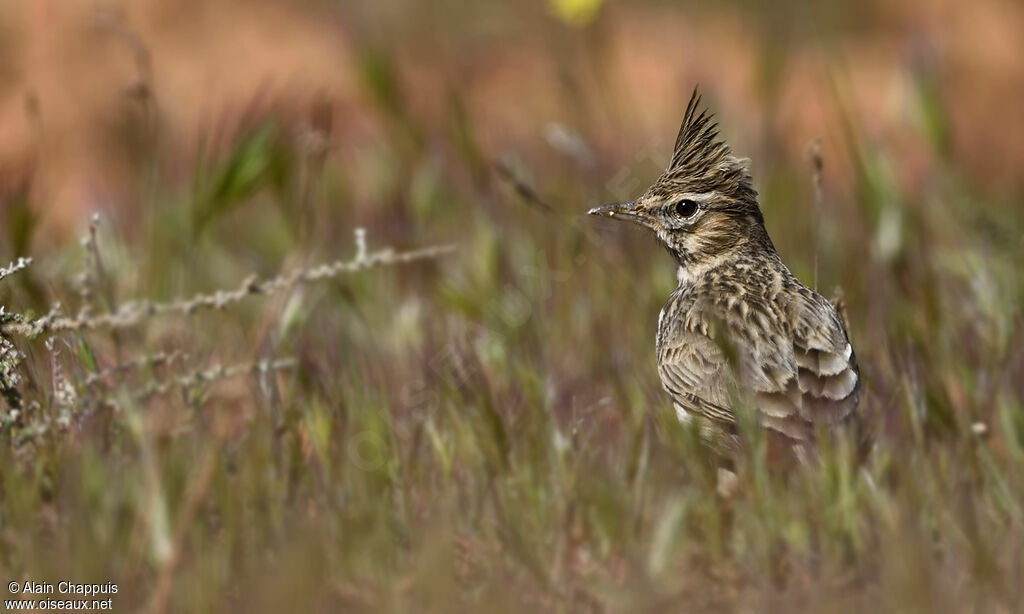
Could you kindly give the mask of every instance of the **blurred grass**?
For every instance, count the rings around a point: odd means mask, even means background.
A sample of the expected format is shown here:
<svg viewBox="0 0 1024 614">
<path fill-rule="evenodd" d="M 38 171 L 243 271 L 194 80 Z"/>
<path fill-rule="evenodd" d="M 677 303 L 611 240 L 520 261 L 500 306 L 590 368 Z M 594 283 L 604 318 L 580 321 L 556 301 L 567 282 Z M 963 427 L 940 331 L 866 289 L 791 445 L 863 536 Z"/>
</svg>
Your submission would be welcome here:
<svg viewBox="0 0 1024 614">
<path fill-rule="evenodd" d="M 776 158 L 758 180 L 772 237 L 792 269 L 809 282 L 817 255 L 822 292 L 842 286 L 867 387 L 861 406 L 876 424 L 876 448 L 862 467 L 842 440 L 824 452 L 821 465 L 786 473 L 767 468 L 755 428 L 733 499 L 715 495 L 715 468 L 693 434 L 678 424 L 658 385 L 653 356 L 653 323 L 674 282 L 671 264 L 651 238 L 581 217 L 591 201 L 653 178 L 657 170 L 630 151 L 601 155 L 588 167 L 558 151 L 488 152 L 477 139 L 473 117 L 453 87 L 445 124 L 429 126 L 411 110 L 386 47 L 366 47 L 361 78 L 385 129 L 373 146 L 347 151 L 309 149 L 308 134 L 267 119 L 244 126 L 222 151 L 213 147 L 186 182 L 162 176 L 154 153 L 147 195 L 130 223 L 117 217 L 102 219 L 98 239 L 114 303 L 141 296 L 161 300 L 234 286 L 250 274 L 265 275 L 352 253 L 351 228 L 366 226 L 372 245 L 411 247 L 454 240 L 460 247 L 455 257 L 358 275 L 188 318 L 155 319 L 124 332 L 60 333 L 49 350 L 41 340 L 23 340 L 26 411 L 0 433 L 0 578 L 118 582 L 115 609 L 169 611 L 423 611 L 540 609 L 544 611 L 1015 611 L 1022 597 L 1024 516 L 1024 283 L 1016 268 L 1024 259 L 1021 214 L 973 185 L 951 165 L 945 112 L 925 74 L 920 84 L 921 134 L 933 152 L 932 175 L 921 190 L 901 193 L 892 179 L 898 163 L 843 110 L 845 140 L 857 182 L 853 195 L 827 190 L 826 206 L 815 213 L 806 161 Z M 135 356 L 161 351 L 189 353 L 184 368 L 294 355 L 299 370 L 190 387 L 176 394 L 138 401 L 130 391 L 178 373 L 175 366 L 140 370 L 97 389 L 84 386 L 86 376 Z M 82 279 L 97 275 L 81 245 L 72 244 L 0 283 L 0 299 L 8 311 L 43 314 L 59 299 L 66 313 L 110 307 L 81 292 Z M 7 209 L 3 261 L 32 250 L 35 215 L 20 201 Z M 513 158 L 542 207 L 492 166 Z M 610 128 L 583 117 L 572 127 L 587 144 Z M 74 405 L 59 402 L 57 367 L 80 392 Z M 373 209 L 344 206 L 358 189 L 372 195 Z M 563 2 L 560 9 L 581 16 L 588 3 Z M 824 233 L 816 255 L 805 238 Z M 841 86 L 832 101 L 846 110 Z"/>
</svg>

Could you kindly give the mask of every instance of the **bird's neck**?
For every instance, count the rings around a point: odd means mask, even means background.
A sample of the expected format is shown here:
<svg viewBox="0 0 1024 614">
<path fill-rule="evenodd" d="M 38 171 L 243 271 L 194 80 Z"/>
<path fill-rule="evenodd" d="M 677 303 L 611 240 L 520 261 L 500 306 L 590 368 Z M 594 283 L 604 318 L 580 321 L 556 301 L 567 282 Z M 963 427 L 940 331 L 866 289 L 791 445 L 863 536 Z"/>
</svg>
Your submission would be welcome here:
<svg viewBox="0 0 1024 614">
<path fill-rule="evenodd" d="M 741 266 L 745 263 L 768 260 L 778 260 L 778 254 L 765 233 L 763 241 L 745 241 L 737 245 L 732 249 L 719 253 L 714 256 L 697 259 L 692 258 L 686 259 L 676 256 L 677 266 L 677 283 L 679 287 L 684 287 L 699 284 L 704 275 L 711 271 L 726 267 Z"/>
<path fill-rule="evenodd" d="M 703 274 L 712 269 L 714 265 L 707 263 L 693 264 L 687 266 L 681 264 L 677 266 L 677 283 L 679 287 L 683 287 L 696 284 L 703 275 Z"/>
</svg>

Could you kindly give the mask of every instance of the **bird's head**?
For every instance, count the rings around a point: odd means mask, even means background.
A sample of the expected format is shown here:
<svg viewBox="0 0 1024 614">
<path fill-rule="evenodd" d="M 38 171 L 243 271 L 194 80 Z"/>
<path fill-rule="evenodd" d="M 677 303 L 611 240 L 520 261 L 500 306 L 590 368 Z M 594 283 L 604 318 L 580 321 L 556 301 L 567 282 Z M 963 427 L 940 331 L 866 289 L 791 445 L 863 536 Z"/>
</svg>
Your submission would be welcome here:
<svg viewBox="0 0 1024 614">
<path fill-rule="evenodd" d="M 718 139 L 718 128 L 708 111 L 700 109 L 700 97 L 695 89 L 690 100 L 676 140 L 672 158 L 667 169 L 647 191 L 634 201 L 615 203 L 591 209 L 590 214 L 629 220 L 651 229 L 683 268 L 695 269 L 713 265 L 729 254 L 751 245 L 771 247 L 753 186 L 748 160 L 733 157 L 727 144 Z"/>
</svg>

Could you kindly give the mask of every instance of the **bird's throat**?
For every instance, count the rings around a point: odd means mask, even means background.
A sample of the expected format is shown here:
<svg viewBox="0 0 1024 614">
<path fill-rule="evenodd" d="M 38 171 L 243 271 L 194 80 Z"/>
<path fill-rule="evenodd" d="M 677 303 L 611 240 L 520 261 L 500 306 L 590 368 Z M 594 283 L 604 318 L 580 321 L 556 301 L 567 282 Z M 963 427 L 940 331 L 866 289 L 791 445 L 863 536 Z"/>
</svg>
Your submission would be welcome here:
<svg viewBox="0 0 1024 614">
<path fill-rule="evenodd" d="M 677 282 L 679 286 L 688 285 L 693 282 L 693 277 L 686 267 L 679 265 L 677 268 L 676 278 L 677 276 Z"/>
<path fill-rule="evenodd" d="M 698 284 L 702 276 L 708 271 L 718 266 L 724 262 L 726 258 L 715 258 L 710 260 L 700 261 L 691 261 L 686 264 L 678 264 L 676 276 L 678 285 L 683 286 Z"/>
</svg>

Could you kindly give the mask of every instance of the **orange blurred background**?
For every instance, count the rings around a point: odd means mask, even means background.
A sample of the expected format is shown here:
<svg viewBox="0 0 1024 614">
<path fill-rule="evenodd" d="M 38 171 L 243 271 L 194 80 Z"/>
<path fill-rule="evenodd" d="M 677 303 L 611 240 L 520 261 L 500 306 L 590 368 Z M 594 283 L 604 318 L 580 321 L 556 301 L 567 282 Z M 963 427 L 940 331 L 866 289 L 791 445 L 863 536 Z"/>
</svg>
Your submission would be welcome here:
<svg viewBox="0 0 1024 614">
<path fill-rule="evenodd" d="M 711 3 L 557 1 L 516 3 L 392 0 L 361 3 L 269 0 L 156 0 L 80 2 L 61 0 L 7 0 L 0 8 L 0 203 L 25 194 L 53 237 L 67 235 L 94 209 L 129 209 L 142 198 L 138 147 L 155 148 L 163 175 L 187 180 L 202 142 L 226 139 L 248 118 L 272 116 L 297 129 L 312 122 L 323 129 L 337 152 L 330 163 L 344 165 L 348 155 L 379 140 L 388 110 L 368 86 L 376 53 L 394 64 L 404 112 L 426 127 L 441 123 L 456 93 L 488 159 L 510 150 L 529 158 L 545 150 L 545 127 L 554 122 L 579 130 L 594 153 L 611 168 L 648 147 L 668 148 L 691 88 L 699 82 L 739 154 L 755 158 L 755 170 L 779 155 L 801 159 L 810 140 L 821 137 L 830 179 L 841 185 L 851 173 L 850 134 L 884 150 L 892 161 L 900 191 L 917 191 L 934 175 L 936 150 L 987 193 L 1003 198 L 1020 195 L 1024 162 L 1024 2 L 1009 0 L 814 3 L 801 0 L 770 5 L 740 0 Z M 369 194 L 354 206 L 373 206 Z"/>
</svg>

